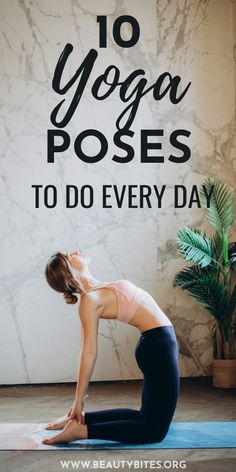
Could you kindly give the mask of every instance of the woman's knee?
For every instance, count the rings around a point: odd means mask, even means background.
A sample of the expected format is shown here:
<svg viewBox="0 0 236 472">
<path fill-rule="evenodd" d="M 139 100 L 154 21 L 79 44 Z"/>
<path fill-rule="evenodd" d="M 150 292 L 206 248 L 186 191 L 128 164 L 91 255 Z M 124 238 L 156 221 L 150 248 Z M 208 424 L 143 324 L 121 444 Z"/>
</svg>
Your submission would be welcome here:
<svg viewBox="0 0 236 472">
<path fill-rule="evenodd" d="M 169 430 L 165 428 L 165 429 L 158 427 L 158 424 L 156 423 L 150 422 L 146 422 L 145 425 L 144 429 L 145 433 L 145 438 L 147 441 L 148 442 L 161 442 L 166 436 L 168 431 Z"/>
</svg>

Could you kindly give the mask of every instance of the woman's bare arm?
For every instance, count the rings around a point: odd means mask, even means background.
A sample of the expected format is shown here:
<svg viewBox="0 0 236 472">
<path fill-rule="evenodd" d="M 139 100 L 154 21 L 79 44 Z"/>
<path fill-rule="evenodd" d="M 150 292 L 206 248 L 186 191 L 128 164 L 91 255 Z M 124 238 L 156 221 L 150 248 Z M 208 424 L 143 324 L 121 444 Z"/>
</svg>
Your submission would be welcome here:
<svg viewBox="0 0 236 472">
<path fill-rule="evenodd" d="M 98 335 L 99 315 L 97 309 L 96 297 L 91 294 L 86 294 L 80 303 L 79 314 L 81 322 L 81 346 L 79 364 L 79 369 L 75 396 L 76 402 L 81 403 L 83 402 L 94 367 L 97 355 Z"/>
</svg>

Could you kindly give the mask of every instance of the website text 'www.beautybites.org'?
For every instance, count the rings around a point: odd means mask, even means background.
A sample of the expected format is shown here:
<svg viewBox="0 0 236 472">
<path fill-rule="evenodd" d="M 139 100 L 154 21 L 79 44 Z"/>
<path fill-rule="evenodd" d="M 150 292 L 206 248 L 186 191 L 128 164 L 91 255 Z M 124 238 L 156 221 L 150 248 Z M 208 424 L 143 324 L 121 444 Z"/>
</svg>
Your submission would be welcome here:
<svg viewBox="0 0 236 472">
<path fill-rule="evenodd" d="M 187 465 L 185 460 L 147 460 L 131 459 L 129 460 L 60 460 L 60 464 L 62 469 L 69 470 L 87 470 L 91 469 L 98 470 L 110 469 L 119 470 L 139 470 L 166 469 L 171 470 L 186 469 Z"/>
</svg>

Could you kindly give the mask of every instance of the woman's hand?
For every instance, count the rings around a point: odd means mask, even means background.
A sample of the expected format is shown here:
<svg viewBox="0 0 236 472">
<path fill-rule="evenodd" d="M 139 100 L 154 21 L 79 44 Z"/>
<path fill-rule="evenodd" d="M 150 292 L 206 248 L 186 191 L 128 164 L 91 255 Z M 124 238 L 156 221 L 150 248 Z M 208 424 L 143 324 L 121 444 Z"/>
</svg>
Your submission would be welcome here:
<svg viewBox="0 0 236 472">
<path fill-rule="evenodd" d="M 76 419 L 78 423 L 84 424 L 84 411 L 83 413 L 84 402 L 75 400 L 73 405 L 69 410 L 67 414 L 67 422 L 72 419 Z"/>
<path fill-rule="evenodd" d="M 73 409 L 73 406 L 72 406 L 65 415 L 58 418 L 54 421 L 50 423 L 49 422 L 45 428 L 45 429 L 50 430 L 55 430 L 64 429 L 69 420 L 70 415 Z M 84 422 L 84 419 L 83 420 Z"/>
</svg>

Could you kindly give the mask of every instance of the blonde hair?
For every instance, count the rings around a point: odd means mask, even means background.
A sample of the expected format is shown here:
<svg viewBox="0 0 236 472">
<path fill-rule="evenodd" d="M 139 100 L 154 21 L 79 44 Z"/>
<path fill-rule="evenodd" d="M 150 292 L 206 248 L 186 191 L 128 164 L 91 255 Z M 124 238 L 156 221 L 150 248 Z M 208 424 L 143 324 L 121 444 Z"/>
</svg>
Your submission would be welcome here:
<svg viewBox="0 0 236 472">
<path fill-rule="evenodd" d="M 50 257 L 45 269 L 45 273 L 46 279 L 51 288 L 63 294 L 64 299 L 67 304 L 74 304 L 78 301 L 78 297 L 73 293 L 78 293 L 81 295 L 85 293 L 82 283 L 78 280 L 75 279 L 70 269 L 66 256 L 63 253 L 59 252 Z"/>
</svg>

